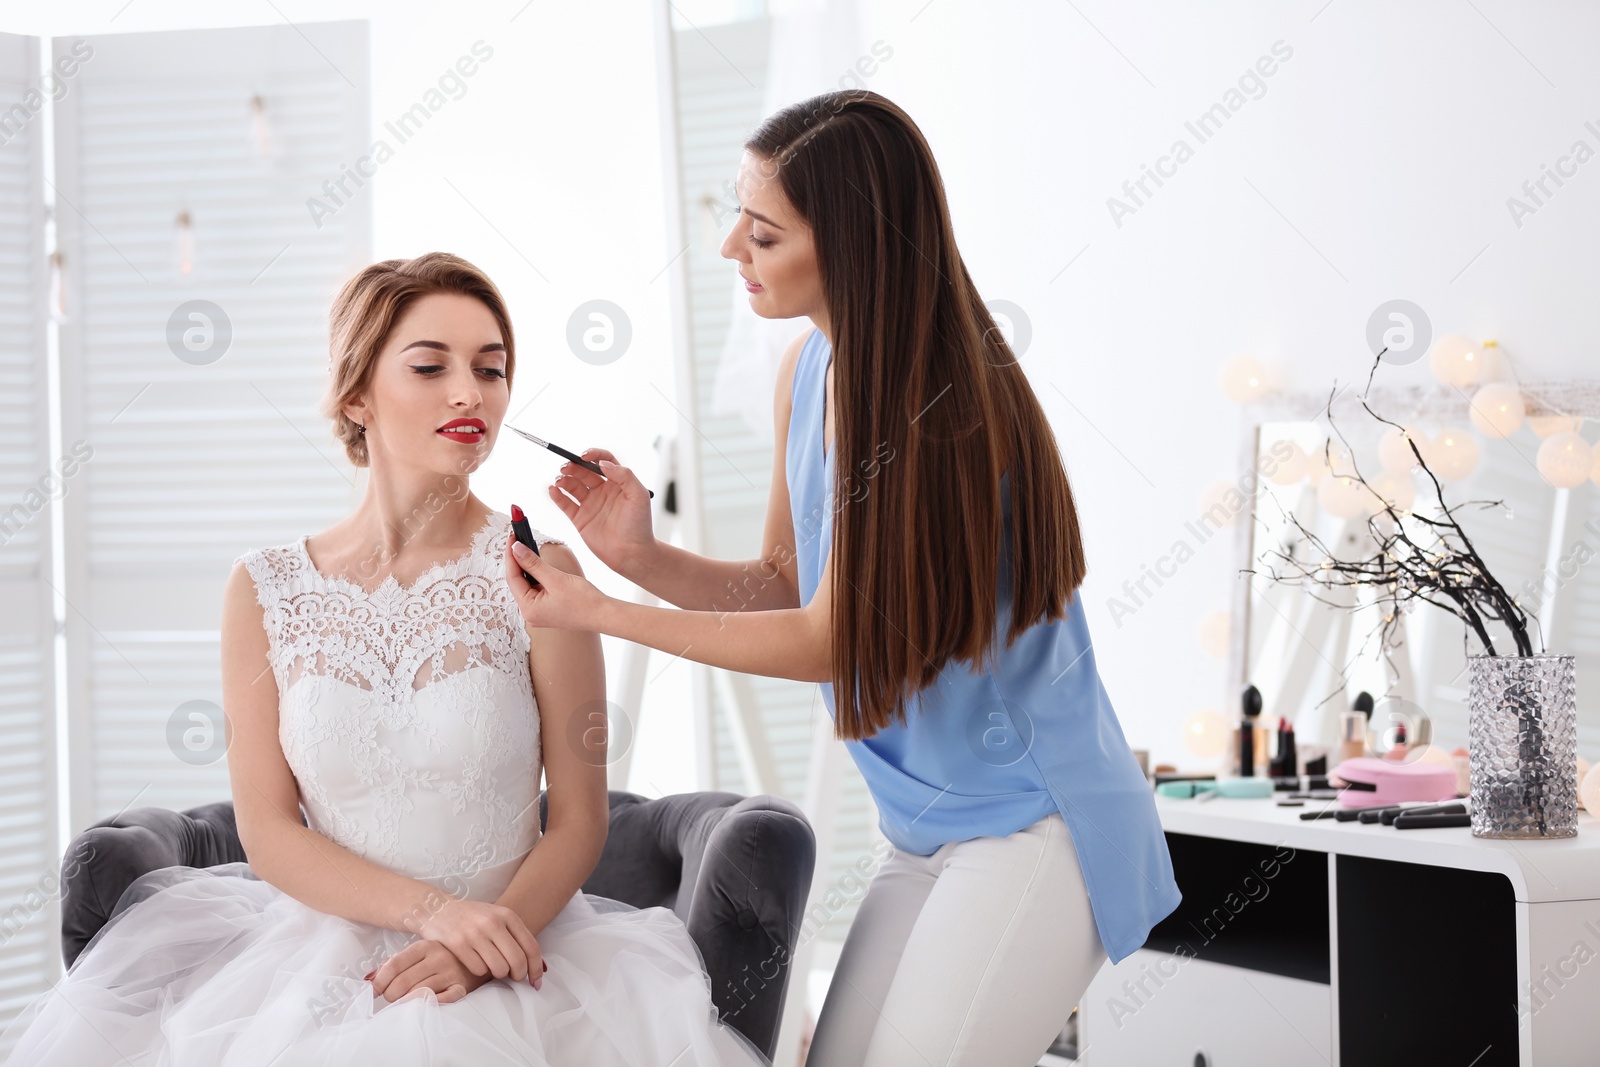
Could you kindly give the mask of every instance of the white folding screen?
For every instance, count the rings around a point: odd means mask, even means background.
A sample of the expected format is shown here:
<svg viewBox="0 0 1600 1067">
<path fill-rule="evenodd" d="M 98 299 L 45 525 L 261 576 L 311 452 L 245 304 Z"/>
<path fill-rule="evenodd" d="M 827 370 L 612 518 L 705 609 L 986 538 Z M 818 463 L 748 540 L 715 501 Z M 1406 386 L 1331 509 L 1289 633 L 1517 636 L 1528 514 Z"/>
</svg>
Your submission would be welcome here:
<svg viewBox="0 0 1600 1067">
<path fill-rule="evenodd" d="M 65 320 L 60 331 L 62 441 L 93 449 L 64 504 L 67 685 L 72 831 L 131 806 L 182 808 L 230 797 L 223 751 L 218 634 L 222 590 L 232 559 L 249 548 L 288 541 L 326 526 L 353 505 L 359 481 L 316 409 L 326 378 L 326 310 L 341 281 L 370 258 L 370 189 L 350 176 L 371 151 L 368 24 L 338 23 L 120 35 L 54 42 L 58 57 L 84 45 L 90 50 L 57 108 L 55 209 L 65 266 Z"/>
<path fill-rule="evenodd" d="M 43 116 L 50 87 L 39 79 L 39 39 L 0 34 L 0 214 L 0 1028 L 59 972 L 59 856 L 54 700 L 57 632 L 51 566 L 53 502 L 78 486 L 73 477 L 52 466 L 48 369 Z"/>
</svg>

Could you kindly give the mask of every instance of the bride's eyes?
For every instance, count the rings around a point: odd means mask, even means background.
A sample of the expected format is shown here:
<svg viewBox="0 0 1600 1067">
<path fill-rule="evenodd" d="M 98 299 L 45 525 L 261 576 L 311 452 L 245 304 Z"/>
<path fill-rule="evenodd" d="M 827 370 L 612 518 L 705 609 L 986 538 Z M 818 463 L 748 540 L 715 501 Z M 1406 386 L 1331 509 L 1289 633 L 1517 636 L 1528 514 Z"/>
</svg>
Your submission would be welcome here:
<svg viewBox="0 0 1600 1067">
<path fill-rule="evenodd" d="M 435 373 L 446 368 L 439 365 L 414 365 L 413 370 L 424 376 L 431 376 Z M 504 371 L 493 367 L 483 367 L 478 369 L 480 373 L 484 373 L 489 378 L 495 380 L 505 379 L 507 375 Z"/>
<path fill-rule="evenodd" d="M 775 242 L 771 239 L 765 240 L 759 239 L 752 233 L 747 239 L 759 248 L 764 249 L 769 247 Z"/>
</svg>

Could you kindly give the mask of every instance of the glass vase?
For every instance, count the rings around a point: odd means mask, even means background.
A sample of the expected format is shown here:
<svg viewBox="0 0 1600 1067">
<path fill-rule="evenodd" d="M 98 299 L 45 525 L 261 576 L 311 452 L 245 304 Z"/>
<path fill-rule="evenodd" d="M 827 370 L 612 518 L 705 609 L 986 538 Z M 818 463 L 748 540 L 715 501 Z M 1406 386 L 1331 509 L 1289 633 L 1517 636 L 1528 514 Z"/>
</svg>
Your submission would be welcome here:
<svg viewBox="0 0 1600 1067">
<path fill-rule="evenodd" d="M 1567 838 L 1577 834 L 1576 725 L 1575 657 L 1571 655 L 1501 656 L 1475 655 L 1469 657 L 1469 746 L 1471 833 L 1476 837 L 1511 839 Z"/>
</svg>

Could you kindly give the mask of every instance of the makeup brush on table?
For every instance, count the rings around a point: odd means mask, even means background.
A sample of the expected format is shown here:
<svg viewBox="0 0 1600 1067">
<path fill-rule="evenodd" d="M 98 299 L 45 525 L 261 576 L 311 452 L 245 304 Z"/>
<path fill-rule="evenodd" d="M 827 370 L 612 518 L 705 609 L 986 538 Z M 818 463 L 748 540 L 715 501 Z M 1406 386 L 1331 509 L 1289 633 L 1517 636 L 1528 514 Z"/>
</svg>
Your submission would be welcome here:
<svg viewBox="0 0 1600 1067">
<path fill-rule="evenodd" d="M 568 450 L 544 440 L 532 434 L 515 427 L 507 427 L 516 433 L 538 446 L 542 447 L 575 463 L 604 478 L 605 474 L 601 467 L 595 462 L 587 460 Z M 649 496 L 654 497 L 653 491 L 646 489 Z"/>
</svg>

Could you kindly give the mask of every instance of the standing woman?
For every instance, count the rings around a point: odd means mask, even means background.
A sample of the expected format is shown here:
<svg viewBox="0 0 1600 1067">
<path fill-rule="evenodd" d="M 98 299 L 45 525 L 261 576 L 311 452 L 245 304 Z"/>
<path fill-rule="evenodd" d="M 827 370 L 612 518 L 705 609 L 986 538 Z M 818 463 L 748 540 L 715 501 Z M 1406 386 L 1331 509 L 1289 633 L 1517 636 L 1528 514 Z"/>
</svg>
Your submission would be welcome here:
<svg viewBox="0 0 1600 1067">
<path fill-rule="evenodd" d="M 920 130 L 898 106 L 867 90 L 826 93 L 773 114 L 747 141 L 737 184 L 741 212 L 721 251 L 739 264 L 755 313 L 770 318 L 808 317 L 813 326 L 786 350 L 775 393 L 775 462 L 761 556 L 753 561 L 711 560 L 656 540 L 644 486 L 606 450 L 589 449 L 606 478 L 569 463 L 549 491 L 599 560 L 681 610 L 624 603 L 524 551 L 517 556 L 541 586 L 515 578 L 512 589 L 529 626 L 596 630 L 727 670 L 819 682 L 836 728 L 869 786 L 893 851 L 873 879 L 843 948 L 810 1049 L 810 1066 L 1035 1065 L 1104 961 L 1126 958 L 1180 899 L 1153 799 L 1099 679 L 1080 596 L 1086 566 L 1072 494 L 1051 428 L 1028 381 L 981 299 L 957 251 L 939 172 Z"/>
</svg>

